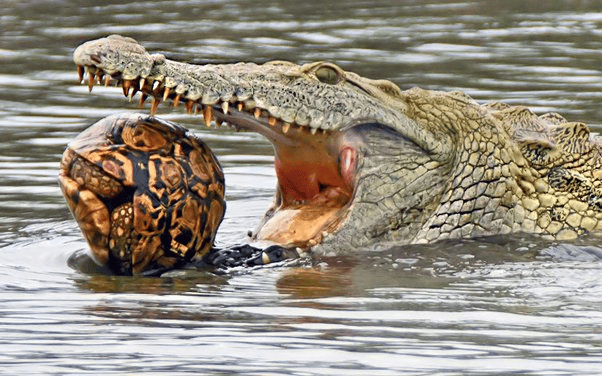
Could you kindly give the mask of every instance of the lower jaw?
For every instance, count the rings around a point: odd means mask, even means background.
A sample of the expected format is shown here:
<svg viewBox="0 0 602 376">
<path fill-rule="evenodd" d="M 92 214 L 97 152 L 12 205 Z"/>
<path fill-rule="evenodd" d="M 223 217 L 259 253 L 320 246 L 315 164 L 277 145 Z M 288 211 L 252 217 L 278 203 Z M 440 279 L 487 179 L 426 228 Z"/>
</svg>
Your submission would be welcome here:
<svg viewBox="0 0 602 376">
<path fill-rule="evenodd" d="M 280 208 L 275 211 L 268 220 L 261 224 L 254 235 L 255 240 L 263 240 L 290 247 L 298 247 L 306 249 L 322 242 L 323 238 L 329 234 L 337 230 L 342 220 L 344 208 L 334 207 L 325 208 L 323 207 L 292 207 L 288 208 Z"/>
</svg>

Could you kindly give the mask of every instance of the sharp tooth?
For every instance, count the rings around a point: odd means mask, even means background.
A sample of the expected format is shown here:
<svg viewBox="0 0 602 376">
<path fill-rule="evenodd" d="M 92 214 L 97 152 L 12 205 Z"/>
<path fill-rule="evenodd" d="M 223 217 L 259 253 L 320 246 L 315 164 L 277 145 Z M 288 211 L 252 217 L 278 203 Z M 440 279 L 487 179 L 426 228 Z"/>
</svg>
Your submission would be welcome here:
<svg viewBox="0 0 602 376">
<path fill-rule="evenodd" d="M 208 105 L 204 108 L 203 114 L 206 126 L 209 128 L 212 120 L 212 106 Z"/>
<path fill-rule="evenodd" d="M 88 86 L 89 92 L 91 92 L 94 85 L 94 74 L 91 72 L 87 72 L 89 73 L 89 77 Z"/>
<path fill-rule="evenodd" d="M 109 86 L 109 85 L 111 81 L 111 75 L 107 74 L 108 75 L 105 75 L 104 85 L 105 87 Z"/>
<path fill-rule="evenodd" d="M 153 115 L 157 112 L 158 106 L 160 102 L 159 98 L 153 97 L 151 108 L 151 114 Z"/>
<path fill-rule="evenodd" d="M 96 83 L 99 84 L 101 83 L 104 77 L 104 75 L 102 71 L 100 69 L 96 74 Z"/>
<path fill-rule="evenodd" d="M 154 81 L 152 86 L 152 90 L 154 91 L 158 90 L 157 89 L 160 85 L 160 81 Z"/>
<path fill-rule="evenodd" d="M 239 102 L 237 105 L 237 107 L 238 111 L 242 111 L 244 106 L 242 102 Z"/>
<path fill-rule="evenodd" d="M 276 124 L 277 120 L 275 117 L 269 117 L 268 122 L 269 125 L 273 127 Z"/>
<path fill-rule="evenodd" d="M 229 108 L 229 102 L 226 101 L 222 103 L 222 110 L 224 114 L 228 114 Z"/>
<path fill-rule="evenodd" d="M 174 104 L 173 102 L 174 107 L 178 107 L 178 105 L 179 105 L 182 94 L 177 94 L 174 100 Z"/>
<path fill-rule="evenodd" d="M 287 133 L 290 128 L 290 124 L 286 123 L 285 122 L 282 126 L 282 131 L 285 135 Z"/>
<path fill-rule="evenodd" d="M 131 85 L 131 81 L 129 80 L 123 80 L 122 85 L 124 97 L 125 96 L 127 97 L 129 93 Z"/>
<path fill-rule="evenodd" d="M 139 102 L 139 107 L 142 108 L 148 96 L 144 93 L 141 93 L 140 99 Z"/>
<path fill-rule="evenodd" d="M 316 128 L 311 128 L 311 134 L 314 135 L 316 134 L 318 129 Z"/>
<path fill-rule="evenodd" d="M 139 81 L 139 89 L 142 90 L 145 84 L 145 78 L 141 78 Z"/>
<path fill-rule="evenodd" d="M 139 91 L 137 87 L 132 80 L 131 90 L 128 94 L 128 100 L 131 102 L 134 95 Z"/>
<path fill-rule="evenodd" d="M 79 65 L 77 67 L 77 71 L 80 84 L 81 83 L 83 82 L 85 70 L 84 67 L 85 66 Z"/>
<path fill-rule="evenodd" d="M 163 94 L 163 101 L 166 101 L 168 99 L 170 92 L 170 88 L 166 87 Z"/>
<path fill-rule="evenodd" d="M 195 102 L 191 100 L 188 100 L 186 103 L 185 107 L 188 114 L 192 114 L 193 110 L 193 107 Z"/>
<path fill-rule="evenodd" d="M 254 117 L 258 120 L 261 115 L 261 109 L 257 108 L 255 108 L 254 113 Z"/>
<path fill-rule="evenodd" d="M 262 252 L 262 261 L 264 265 L 266 265 L 270 263 L 271 261 L 269 256 L 266 252 Z"/>
</svg>

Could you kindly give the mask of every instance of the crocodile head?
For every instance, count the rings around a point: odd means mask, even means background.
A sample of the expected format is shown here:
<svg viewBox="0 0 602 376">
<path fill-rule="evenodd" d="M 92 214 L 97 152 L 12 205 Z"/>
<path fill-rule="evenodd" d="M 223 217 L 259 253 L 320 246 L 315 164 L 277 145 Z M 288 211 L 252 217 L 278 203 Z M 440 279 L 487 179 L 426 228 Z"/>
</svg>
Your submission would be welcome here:
<svg viewBox="0 0 602 376">
<path fill-rule="evenodd" d="M 550 168 L 543 163 L 544 170 L 538 170 L 529 158 L 544 155 L 550 158 L 558 151 L 553 138 L 557 132 L 548 125 L 557 125 L 564 120 L 538 118 L 524 108 L 510 108 L 503 105 L 481 106 L 464 94 L 433 92 L 417 89 L 402 91 L 390 81 L 366 79 L 330 63 L 319 62 L 302 65 L 277 61 L 260 65 L 249 63 L 214 65 L 193 65 L 172 61 L 159 54 L 150 54 L 133 39 L 115 35 L 82 44 L 73 54 L 81 76 L 88 71 L 90 90 L 95 82 L 117 80 L 129 98 L 139 90 L 142 102 L 152 96 L 152 113 L 161 102 L 185 103 L 187 111 L 203 114 L 206 125 L 227 123 L 237 128 L 261 133 L 274 145 L 276 174 L 278 181 L 274 202 L 252 236 L 281 244 L 323 250 L 363 247 L 374 242 L 390 240 L 399 244 L 522 231 L 545 232 L 554 218 L 532 226 L 540 214 L 529 216 L 530 197 L 540 201 L 539 208 L 546 199 L 536 195 L 555 190 L 546 177 Z M 563 229 L 563 225 L 553 227 L 554 235 Z M 574 132 L 578 127 L 564 126 Z"/>
</svg>

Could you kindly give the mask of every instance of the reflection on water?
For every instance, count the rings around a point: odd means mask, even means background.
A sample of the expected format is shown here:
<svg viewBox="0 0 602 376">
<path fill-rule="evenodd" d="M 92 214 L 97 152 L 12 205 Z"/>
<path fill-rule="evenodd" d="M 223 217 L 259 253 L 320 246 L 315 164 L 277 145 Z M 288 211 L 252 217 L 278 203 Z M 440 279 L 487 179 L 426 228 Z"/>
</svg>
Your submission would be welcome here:
<svg viewBox="0 0 602 376">
<path fill-rule="evenodd" d="M 71 268 L 87 247 L 68 211 L 56 183 L 58 163 L 66 143 L 96 119 L 120 111 L 136 111 L 114 88 L 95 88 L 93 96 L 78 84 L 70 53 L 82 41 L 116 33 L 135 37 L 150 49 L 184 61 L 213 62 L 288 60 L 299 62 L 330 60 L 366 77 L 391 79 L 401 87 L 465 91 L 479 101 L 501 101 L 529 106 L 538 112 L 553 111 L 602 131 L 600 51 L 602 47 L 602 14 L 596 2 L 578 1 L 523 2 L 519 1 L 301 1 L 103 1 L 0 1 L 0 306 L 0 361 L 6 374 L 186 374 L 190 373 L 299 374 L 553 374 L 598 374 L 602 364 L 602 265 L 598 237 L 588 237 L 569 244 L 546 243 L 533 237 L 458 242 L 380 251 L 216 275 L 207 271 L 182 271 L 163 278 L 124 278 L 102 275 L 94 266 Z M 258 135 L 200 128 L 198 120 L 163 107 L 159 115 L 197 130 L 221 159 L 227 178 L 228 212 L 217 239 L 224 245 L 243 241 L 271 201 L 275 183 L 270 145 Z"/>
</svg>

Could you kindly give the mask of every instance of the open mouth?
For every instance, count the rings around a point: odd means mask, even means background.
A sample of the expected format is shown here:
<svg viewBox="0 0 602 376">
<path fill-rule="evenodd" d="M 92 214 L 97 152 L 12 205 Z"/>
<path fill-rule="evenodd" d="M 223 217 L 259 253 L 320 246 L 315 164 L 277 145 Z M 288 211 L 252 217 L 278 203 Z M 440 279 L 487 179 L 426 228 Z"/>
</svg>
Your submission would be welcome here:
<svg viewBox="0 0 602 376">
<path fill-rule="evenodd" d="M 273 144 L 275 152 L 275 169 L 278 180 L 274 206 L 270 209 L 254 234 L 253 239 L 271 241 L 283 245 L 306 248 L 322 242 L 324 237 L 337 230 L 345 217 L 355 190 L 355 175 L 358 159 L 358 144 L 352 133 L 344 130 L 326 130 L 307 124 L 301 124 L 272 116 L 268 111 L 257 106 L 252 99 L 224 101 L 217 99 L 209 104 L 203 104 L 201 99 L 191 100 L 165 86 L 162 81 L 139 78 L 131 80 L 122 78 L 119 73 L 107 74 L 99 68 L 77 66 L 81 82 L 86 71 L 89 76 L 88 86 L 91 91 L 95 83 L 117 84 L 122 86 L 124 95 L 131 100 L 136 93 L 140 91 L 140 105 L 144 105 L 145 99 L 152 98 L 151 113 L 155 113 L 160 103 L 170 101 L 177 107 L 183 103 L 188 113 L 197 113 L 202 115 L 207 126 L 227 124 L 239 130 L 253 131 L 262 134 Z"/>
</svg>

